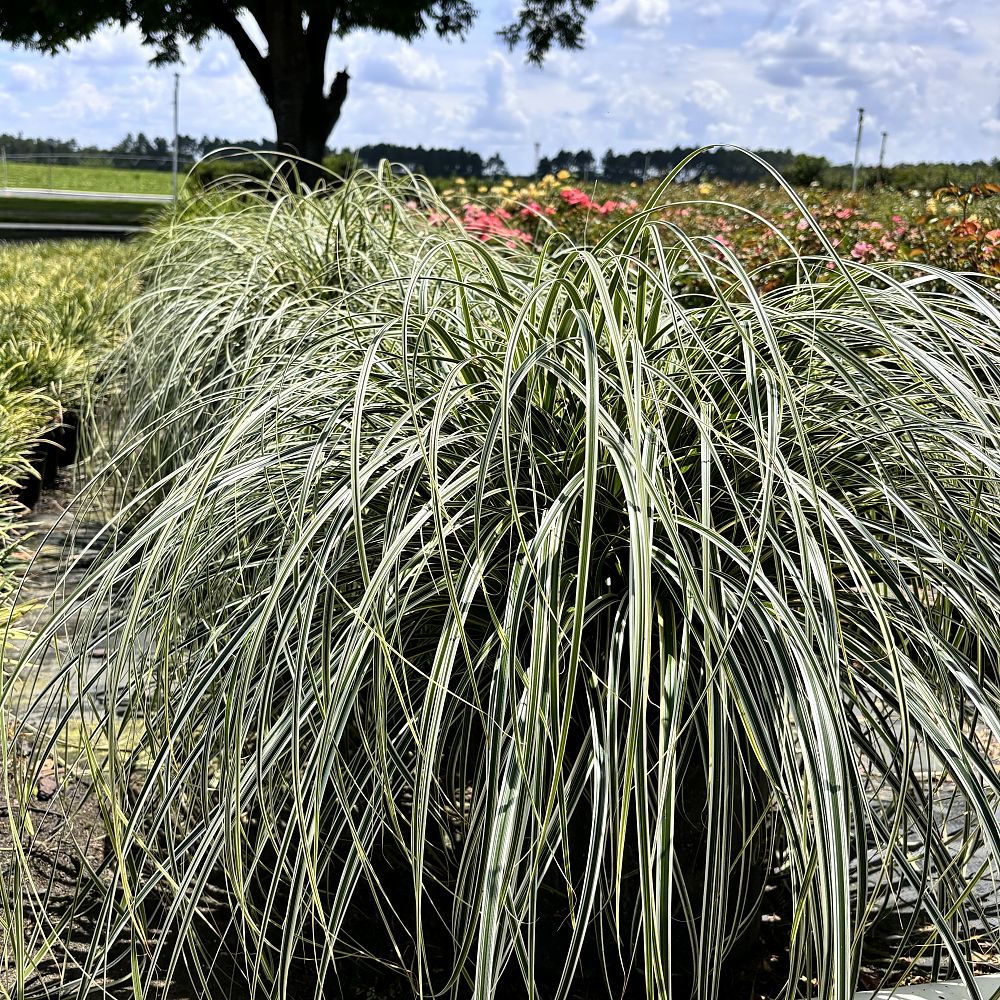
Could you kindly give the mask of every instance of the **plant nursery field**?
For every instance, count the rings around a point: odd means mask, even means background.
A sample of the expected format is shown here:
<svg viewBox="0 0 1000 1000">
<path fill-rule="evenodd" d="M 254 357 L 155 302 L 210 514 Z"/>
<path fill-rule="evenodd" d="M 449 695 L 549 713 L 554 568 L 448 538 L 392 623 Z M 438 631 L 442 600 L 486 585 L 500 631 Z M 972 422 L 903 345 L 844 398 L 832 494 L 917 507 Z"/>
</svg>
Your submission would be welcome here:
<svg viewBox="0 0 1000 1000">
<path fill-rule="evenodd" d="M 3 314 L 8 487 L 38 431 L 71 399 L 95 447 L 70 516 L 100 523 L 75 553 L 74 588 L 55 599 L 1 677 L 0 996 L 352 998 L 851 1000 L 857 990 L 1000 970 L 1000 313 L 997 204 L 990 190 L 856 196 L 775 187 L 580 188 L 567 175 L 521 185 L 432 184 L 384 167 L 307 196 L 234 184 L 191 196 L 130 245 L 0 249 Z"/>
<path fill-rule="evenodd" d="M 13 502 L 12 491 L 20 490 L 33 479 L 31 464 L 39 444 L 62 421 L 64 412 L 80 407 L 91 365 L 114 341 L 115 316 L 127 299 L 130 285 L 123 277 L 132 249 L 119 243 L 68 243 L 0 245 L 0 492 L 0 608 L 9 601 L 12 581 L 13 519 L 19 505 Z"/>
<path fill-rule="evenodd" d="M 656 199 L 658 220 L 678 228 L 715 256 L 735 254 L 746 269 L 767 268 L 770 281 L 782 280 L 774 263 L 783 260 L 792 265 L 804 258 L 822 258 L 828 266 L 832 252 L 869 266 L 904 261 L 950 270 L 1000 275 L 1000 186 L 989 184 L 902 193 L 894 191 L 830 192 L 812 188 L 794 190 L 777 184 L 741 186 L 704 183 L 668 186 Z M 442 196 L 469 231 L 482 239 L 499 236 L 539 247 L 554 233 L 566 234 L 576 242 L 596 242 L 618 228 L 629 233 L 628 219 L 641 213 L 655 186 L 580 185 L 564 171 L 560 177 L 551 176 L 521 185 L 509 180 L 495 185 L 459 181 L 442 186 Z M 444 224 L 445 220 L 431 213 L 431 224 Z"/>
</svg>

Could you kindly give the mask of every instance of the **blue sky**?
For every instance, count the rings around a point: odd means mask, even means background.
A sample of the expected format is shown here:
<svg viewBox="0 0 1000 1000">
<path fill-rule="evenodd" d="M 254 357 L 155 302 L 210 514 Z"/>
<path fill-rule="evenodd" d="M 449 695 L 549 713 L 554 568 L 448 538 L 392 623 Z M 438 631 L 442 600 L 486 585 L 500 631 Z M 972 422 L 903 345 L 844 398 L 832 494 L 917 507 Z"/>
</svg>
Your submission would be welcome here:
<svg viewBox="0 0 1000 1000">
<path fill-rule="evenodd" d="M 888 160 L 965 160 L 1000 156 L 1000 7 L 997 0 L 601 0 L 589 22 L 584 52 L 553 52 L 542 70 L 526 65 L 520 52 L 507 52 L 494 33 L 508 20 L 517 0 L 483 0 L 478 24 L 463 44 L 428 36 L 409 46 L 386 35 L 357 34 L 331 44 L 329 70 L 346 66 L 352 75 L 350 95 L 330 144 L 350 147 L 377 141 L 472 148 L 486 155 L 498 150 L 513 170 L 529 170 L 538 141 L 544 154 L 563 148 L 621 151 L 715 142 L 803 150 L 843 161 L 851 159 L 857 105 L 866 107 L 865 163 L 877 160 L 881 129 L 889 131 Z M 170 134 L 173 69 L 153 69 L 135 31 L 108 30 L 54 58 L 0 44 L 0 130 L 110 144 L 128 133 Z M 198 51 L 186 50 L 181 72 L 181 131 L 235 138 L 274 135 L 266 107 L 229 41 L 219 35 Z"/>
</svg>

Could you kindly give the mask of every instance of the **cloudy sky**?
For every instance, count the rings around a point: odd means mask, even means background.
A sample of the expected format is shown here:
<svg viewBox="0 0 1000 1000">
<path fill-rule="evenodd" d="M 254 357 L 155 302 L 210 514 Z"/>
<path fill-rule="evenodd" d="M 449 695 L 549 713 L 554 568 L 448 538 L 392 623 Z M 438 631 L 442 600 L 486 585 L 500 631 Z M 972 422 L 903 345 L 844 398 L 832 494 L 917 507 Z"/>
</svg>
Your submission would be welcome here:
<svg viewBox="0 0 1000 1000">
<path fill-rule="evenodd" d="M 350 95 L 330 145 L 347 148 L 375 141 L 472 148 L 486 155 L 498 150 L 513 171 L 532 167 L 535 141 L 544 154 L 563 148 L 622 151 L 717 142 L 808 151 L 842 162 L 851 159 L 857 106 L 867 109 L 863 161 L 876 161 L 881 130 L 889 131 L 888 160 L 965 160 L 1000 156 L 1000 10 L 996 0 L 601 0 L 589 23 L 585 51 L 552 53 L 542 70 L 526 65 L 520 52 L 508 53 L 496 36 L 517 0 L 482 0 L 478 24 L 463 44 L 428 37 L 408 46 L 394 38 L 360 33 L 331 45 L 329 70 L 347 66 L 352 76 Z M 53 59 L 0 44 L 0 131 L 78 139 L 85 143 L 112 144 L 127 133 L 170 134 L 173 69 L 152 69 L 134 31 L 109 30 Z M 181 131 L 235 138 L 273 136 L 273 126 L 258 91 L 227 39 L 217 36 L 198 51 L 186 51 L 181 71 Z"/>
</svg>

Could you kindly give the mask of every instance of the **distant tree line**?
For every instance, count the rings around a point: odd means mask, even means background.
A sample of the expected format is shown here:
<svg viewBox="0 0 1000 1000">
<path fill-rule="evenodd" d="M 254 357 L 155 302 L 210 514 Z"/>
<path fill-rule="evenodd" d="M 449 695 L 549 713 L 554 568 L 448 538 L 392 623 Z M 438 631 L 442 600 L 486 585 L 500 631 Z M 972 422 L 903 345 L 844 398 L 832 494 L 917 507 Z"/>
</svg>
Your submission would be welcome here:
<svg viewBox="0 0 1000 1000">
<path fill-rule="evenodd" d="M 562 150 L 553 157 L 541 158 L 537 171 L 542 175 L 567 170 L 582 178 L 600 178 L 614 183 L 641 182 L 667 176 L 698 148 L 677 146 L 672 149 L 638 150 L 620 154 L 609 148 L 598 161 L 590 150 L 571 151 Z M 762 181 L 770 176 L 765 168 L 744 154 L 730 149 L 718 149 L 701 154 L 679 174 L 681 180 L 723 180 L 736 183 Z M 785 171 L 796 157 L 791 151 L 758 150 L 757 155 L 781 172 Z"/>
<path fill-rule="evenodd" d="M 400 164 L 415 172 L 434 177 L 482 177 L 485 172 L 485 163 L 480 154 L 461 149 L 428 148 L 403 146 L 386 143 L 379 143 L 360 147 L 353 151 L 357 161 L 366 166 L 375 167 L 383 158 Z"/>
<path fill-rule="evenodd" d="M 678 146 L 671 149 L 636 150 L 622 154 L 608 148 L 599 160 L 590 150 L 564 150 L 539 160 L 537 174 L 543 175 L 566 170 L 579 180 L 601 179 L 613 183 L 640 183 L 665 177 L 683 163 L 696 148 Z M 162 137 L 148 137 L 141 132 L 129 135 L 110 149 L 80 145 L 74 140 L 43 139 L 0 133 L 0 144 L 9 156 L 57 157 L 60 163 L 85 163 L 90 158 L 121 167 L 160 170 L 171 169 L 172 141 Z M 413 147 L 387 143 L 367 144 L 354 150 L 327 151 L 340 168 L 352 162 L 373 168 L 384 158 L 431 177 L 496 178 L 509 173 L 499 152 L 484 159 L 479 153 L 458 149 Z M 1000 183 L 1000 157 L 987 162 L 901 164 L 885 168 L 863 167 L 859 183 L 865 187 L 887 186 L 901 190 L 932 189 L 950 184 Z M 678 174 L 681 181 L 703 180 L 748 183 L 768 182 L 772 178 L 765 166 L 739 151 L 718 147 L 695 158 Z M 789 150 L 757 150 L 758 157 L 796 185 L 806 186 L 814 182 L 830 189 L 851 186 L 851 165 L 832 165 L 825 157 L 797 154 Z M 180 135 L 178 143 L 179 158 L 184 164 L 199 160 L 212 151 L 229 147 L 258 151 L 273 149 L 275 141 Z"/>
<path fill-rule="evenodd" d="M 147 137 L 143 131 L 134 136 L 130 133 L 116 145 L 106 148 L 90 145 L 81 145 L 74 140 L 62 140 L 51 138 L 32 138 L 0 132 L 0 145 L 8 156 L 28 156 L 43 160 L 50 157 L 63 164 L 82 164 L 98 160 L 102 163 L 124 168 L 158 170 L 169 170 L 172 165 L 173 147 L 172 140 L 162 137 Z M 178 135 L 178 158 L 185 163 L 196 161 L 215 149 L 231 146 L 253 150 L 273 149 L 273 140 L 242 139 L 234 141 L 218 137 Z"/>
<path fill-rule="evenodd" d="M 554 156 L 541 158 L 537 172 L 543 175 L 565 170 L 582 179 L 600 179 L 615 183 L 642 182 L 661 178 L 675 170 L 698 147 L 675 147 L 670 150 L 635 150 L 624 155 L 608 149 L 599 162 L 590 150 L 561 150 Z M 858 183 L 865 187 L 887 186 L 903 190 L 936 188 L 950 184 L 967 185 L 988 182 L 1000 182 L 1000 157 L 989 162 L 901 164 L 884 168 L 863 167 Z M 849 187 L 852 179 L 852 166 L 831 164 L 825 157 L 794 153 L 790 150 L 756 150 L 756 155 L 795 185 L 807 186 L 814 182 L 829 188 Z M 698 155 L 678 175 L 681 181 L 704 180 L 737 183 L 756 183 L 770 181 L 772 176 L 765 166 L 741 152 L 724 147 Z"/>
</svg>

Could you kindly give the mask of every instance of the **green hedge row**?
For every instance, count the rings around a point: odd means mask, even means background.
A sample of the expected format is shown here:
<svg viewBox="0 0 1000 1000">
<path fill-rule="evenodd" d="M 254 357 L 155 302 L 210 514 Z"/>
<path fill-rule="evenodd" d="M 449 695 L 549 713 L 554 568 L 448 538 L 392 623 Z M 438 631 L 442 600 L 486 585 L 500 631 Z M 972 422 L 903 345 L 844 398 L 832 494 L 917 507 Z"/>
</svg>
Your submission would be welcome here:
<svg viewBox="0 0 1000 1000">
<path fill-rule="evenodd" d="M 202 188 L 218 182 L 245 179 L 255 182 L 270 180 L 274 169 L 283 159 L 277 154 L 259 154 L 261 155 L 235 157 L 223 156 L 202 160 L 193 168 L 191 176 Z M 357 161 L 351 154 L 339 153 L 326 156 L 323 161 L 323 166 L 333 174 L 343 178 L 352 173 Z"/>
</svg>

